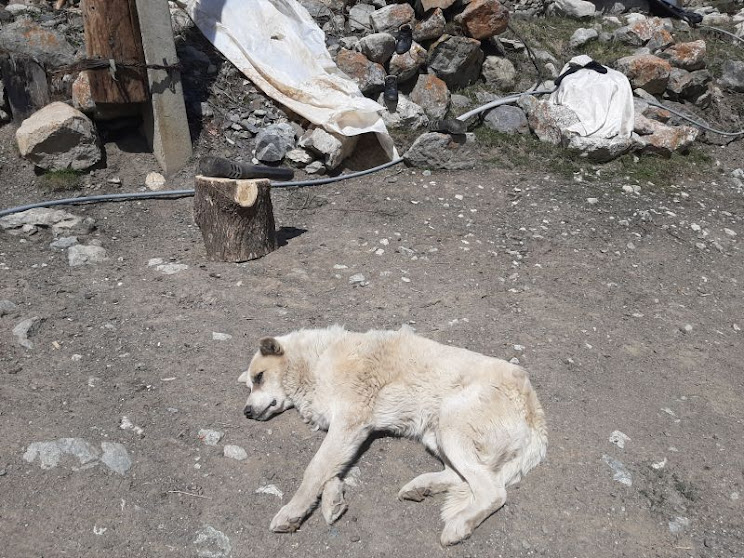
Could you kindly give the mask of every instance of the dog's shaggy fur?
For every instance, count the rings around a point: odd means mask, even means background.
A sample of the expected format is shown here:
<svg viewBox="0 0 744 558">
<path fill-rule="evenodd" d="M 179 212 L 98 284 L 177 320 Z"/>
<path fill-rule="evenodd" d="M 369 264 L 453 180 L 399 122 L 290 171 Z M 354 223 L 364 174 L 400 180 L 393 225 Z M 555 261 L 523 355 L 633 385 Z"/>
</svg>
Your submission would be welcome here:
<svg viewBox="0 0 744 558">
<path fill-rule="evenodd" d="M 264 420 L 295 406 L 305 421 L 329 432 L 307 468 L 297 494 L 275 515 L 270 528 L 276 532 L 294 532 L 322 495 L 322 510 L 329 524 L 344 512 L 342 482 L 338 479 L 372 431 L 384 431 L 419 440 L 444 463 L 444 470 L 421 475 L 402 487 L 398 498 L 419 501 L 431 494 L 447 492 L 442 514 L 445 525 L 441 537 L 442 545 L 456 544 L 469 536 L 477 526 L 506 502 L 506 487 L 516 482 L 544 458 L 547 445 L 547 432 L 544 413 L 525 371 L 516 365 L 467 350 L 444 345 L 416 335 L 409 329 L 355 333 L 336 326 L 325 329 L 297 331 L 277 338 L 265 338 L 240 380 L 251 390 L 243 413 L 250 419 Z"/>
</svg>

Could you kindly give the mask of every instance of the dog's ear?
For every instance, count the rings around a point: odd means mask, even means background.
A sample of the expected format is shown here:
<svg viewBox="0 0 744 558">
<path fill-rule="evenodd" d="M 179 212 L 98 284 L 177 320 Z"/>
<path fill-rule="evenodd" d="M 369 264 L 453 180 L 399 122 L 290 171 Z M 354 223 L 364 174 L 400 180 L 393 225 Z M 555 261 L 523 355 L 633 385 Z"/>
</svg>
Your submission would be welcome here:
<svg viewBox="0 0 744 558">
<path fill-rule="evenodd" d="M 284 351 L 277 339 L 270 337 L 265 337 L 260 339 L 259 343 L 260 347 L 260 351 L 263 356 L 278 356 L 283 355 Z"/>
<path fill-rule="evenodd" d="M 237 381 L 239 382 L 237 383 L 245 384 L 247 381 L 249 377 L 249 370 L 245 370 L 239 377 Z"/>
</svg>

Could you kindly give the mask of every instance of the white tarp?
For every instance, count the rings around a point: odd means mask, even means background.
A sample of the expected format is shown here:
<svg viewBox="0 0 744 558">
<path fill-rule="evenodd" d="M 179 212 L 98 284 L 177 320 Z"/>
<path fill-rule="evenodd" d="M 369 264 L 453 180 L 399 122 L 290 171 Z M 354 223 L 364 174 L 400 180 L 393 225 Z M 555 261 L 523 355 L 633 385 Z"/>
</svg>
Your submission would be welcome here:
<svg viewBox="0 0 744 558">
<path fill-rule="evenodd" d="M 384 108 L 376 102 L 363 96 L 356 83 L 338 69 L 326 48 L 324 34 L 303 6 L 295 0 L 187 0 L 186 11 L 209 41 L 263 92 L 296 113 L 329 132 L 346 136 L 354 136 L 370 132 L 376 133 L 382 147 L 391 158 L 398 156 L 379 112 Z"/>
<path fill-rule="evenodd" d="M 590 69 L 583 69 L 565 77 L 557 90 L 550 95 L 550 103 L 568 107 L 576 113 L 580 121 L 566 129 L 581 136 L 600 138 L 629 138 L 634 128 L 634 109 L 632 88 L 626 76 L 618 71 L 607 68 L 607 73 L 602 74 Z M 575 56 L 562 70 L 561 74 L 568 70 L 571 63 L 583 66 L 592 61 L 588 55 Z"/>
</svg>

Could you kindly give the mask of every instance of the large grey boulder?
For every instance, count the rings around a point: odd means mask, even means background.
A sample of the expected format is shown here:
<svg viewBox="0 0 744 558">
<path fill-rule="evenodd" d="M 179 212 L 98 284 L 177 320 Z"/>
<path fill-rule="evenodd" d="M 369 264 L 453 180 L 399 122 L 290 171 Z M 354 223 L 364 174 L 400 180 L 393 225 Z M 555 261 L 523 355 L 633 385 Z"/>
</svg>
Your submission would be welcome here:
<svg viewBox="0 0 744 558">
<path fill-rule="evenodd" d="M 427 125 L 429 120 L 423 108 L 410 100 L 404 95 L 400 95 L 395 111 L 391 112 L 386 108 L 381 112 L 381 116 L 386 126 L 392 129 L 402 129 L 415 130 Z M 382 105 L 386 106 L 382 93 L 377 101 Z"/>
<path fill-rule="evenodd" d="M 81 170 L 89 168 L 100 161 L 102 155 L 96 131 L 90 119 L 81 112 L 62 102 L 54 102 L 41 109 L 22 122 L 16 133 L 16 140 L 21 155 L 39 167 L 48 170 L 61 170 L 66 169 Z"/>
<path fill-rule="evenodd" d="M 318 155 L 322 156 L 326 168 L 330 170 L 334 169 L 341 164 L 344 159 L 352 153 L 357 141 L 357 136 L 339 136 L 330 133 L 321 128 L 316 128 L 306 132 L 298 143 L 300 147 L 305 148 Z"/>
</svg>

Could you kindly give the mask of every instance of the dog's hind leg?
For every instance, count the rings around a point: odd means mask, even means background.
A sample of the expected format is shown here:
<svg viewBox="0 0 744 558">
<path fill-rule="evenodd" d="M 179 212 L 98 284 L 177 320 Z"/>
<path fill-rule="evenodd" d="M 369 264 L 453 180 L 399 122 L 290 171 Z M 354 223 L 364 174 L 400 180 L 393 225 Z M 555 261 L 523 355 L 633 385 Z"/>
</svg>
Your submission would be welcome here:
<svg viewBox="0 0 744 558">
<path fill-rule="evenodd" d="M 458 485 L 464 483 L 463 479 L 452 469 L 446 464 L 444 471 L 425 473 L 420 475 L 412 480 L 402 487 L 398 494 L 398 499 L 403 500 L 409 500 L 419 502 L 424 500 L 428 496 L 445 492 Z"/>
<path fill-rule="evenodd" d="M 335 477 L 325 483 L 321 499 L 321 508 L 322 514 L 327 524 L 330 525 L 340 518 L 348 508 L 348 506 L 345 500 L 344 491 L 345 486 L 343 481 L 339 477 Z"/>
</svg>

